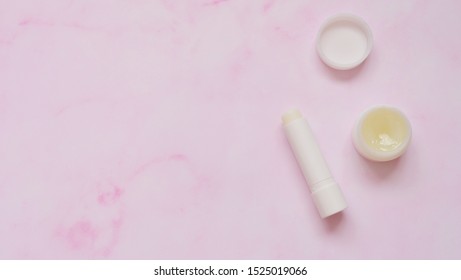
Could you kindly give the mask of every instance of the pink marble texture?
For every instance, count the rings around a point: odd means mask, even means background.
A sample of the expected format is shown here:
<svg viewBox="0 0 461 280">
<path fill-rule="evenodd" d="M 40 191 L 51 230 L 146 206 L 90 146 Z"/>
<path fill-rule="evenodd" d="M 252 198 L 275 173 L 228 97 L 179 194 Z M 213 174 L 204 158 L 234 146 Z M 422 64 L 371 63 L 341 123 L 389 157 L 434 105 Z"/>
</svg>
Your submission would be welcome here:
<svg viewBox="0 0 461 280">
<path fill-rule="evenodd" d="M 195 0 L 191 1 L 121 0 L 0 0 L 0 259 L 384 259 L 461 259 L 461 15 L 461 1 L 419 1 Z M 341 185 L 350 206 L 345 212 L 327 220 L 320 220 L 282 130 L 280 115 L 291 107 L 298 107 L 308 118 L 334 175 Z M 380 103 L 395 106 L 405 111 L 413 126 L 413 141 L 404 157 L 389 163 L 372 163 L 357 155 L 351 141 L 351 128 L 362 110 Z M 369 23 L 374 35 L 374 49 L 365 64 L 352 71 L 340 72 L 328 69 L 315 54 L 315 35 L 324 18 L 340 12 L 351 12 L 361 16 Z"/>
</svg>

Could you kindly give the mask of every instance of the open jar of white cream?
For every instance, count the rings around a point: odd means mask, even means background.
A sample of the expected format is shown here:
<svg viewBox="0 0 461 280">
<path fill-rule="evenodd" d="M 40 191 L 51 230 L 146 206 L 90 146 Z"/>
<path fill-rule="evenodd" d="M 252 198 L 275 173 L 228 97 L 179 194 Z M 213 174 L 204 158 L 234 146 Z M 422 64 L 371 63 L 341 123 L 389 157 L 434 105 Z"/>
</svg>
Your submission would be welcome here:
<svg viewBox="0 0 461 280">
<path fill-rule="evenodd" d="M 353 140 L 356 150 L 364 157 L 373 161 L 389 161 L 397 158 L 405 152 L 411 140 L 411 126 L 406 116 L 399 110 L 395 108 L 386 106 L 378 106 L 370 109 L 364 112 L 356 123 L 353 133 Z"/>
</svg>

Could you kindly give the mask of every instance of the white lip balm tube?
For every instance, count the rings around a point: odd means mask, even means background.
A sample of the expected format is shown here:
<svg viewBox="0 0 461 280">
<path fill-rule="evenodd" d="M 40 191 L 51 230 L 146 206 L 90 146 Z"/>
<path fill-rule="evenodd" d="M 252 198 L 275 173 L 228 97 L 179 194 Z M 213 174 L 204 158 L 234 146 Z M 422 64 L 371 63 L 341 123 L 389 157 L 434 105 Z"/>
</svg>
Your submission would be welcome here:
<svg viewBox="0 0 461 280">
<path fill-rule="evenodd" d="M 291 110 L 282 116 L 286 136 L 290 144 L 294 154 L 305 178 L 309 186 L 314 203 L 321 217 L 325 218 L 346 209 L 347 205 L 343 195 L 338 185 L 333 178 L 316 141 L 309 125 L 298 110 Z"/>
</svg>

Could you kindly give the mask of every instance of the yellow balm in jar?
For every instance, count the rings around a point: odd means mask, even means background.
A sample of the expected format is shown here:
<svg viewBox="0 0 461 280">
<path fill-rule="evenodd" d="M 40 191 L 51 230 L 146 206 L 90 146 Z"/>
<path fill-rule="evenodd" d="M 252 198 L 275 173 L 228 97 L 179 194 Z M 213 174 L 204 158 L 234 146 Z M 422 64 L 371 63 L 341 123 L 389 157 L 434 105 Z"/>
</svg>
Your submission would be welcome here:
<svg viewBox="0 0 461 280">
<path fill-rule="evenodd" d="M 370 109 L 363 113 L 356 125 L 353 132 L 353 140 L 356 150 L 363 156 L 368 159 L 375 161 L 389 161 L 397 158 L 405 152 L 411 140 L 411 127 L 410 123 L 404 114 L 399 110 L 395 108 L 386 106 L 379 106 Z"/>
</svg>

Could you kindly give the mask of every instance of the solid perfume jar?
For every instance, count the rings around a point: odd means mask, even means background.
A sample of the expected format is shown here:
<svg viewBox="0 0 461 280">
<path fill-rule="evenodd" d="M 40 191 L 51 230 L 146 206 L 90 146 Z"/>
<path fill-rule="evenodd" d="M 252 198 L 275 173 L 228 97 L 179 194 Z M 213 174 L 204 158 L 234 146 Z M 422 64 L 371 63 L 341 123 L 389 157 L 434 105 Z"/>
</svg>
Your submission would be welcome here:
<svg viewBox="0 0 461 280">
<path fill-rule="evenodd" d="M 363 157 L 373 161 L 389 161 L 400 157 L 406 150 L 410 142 L 412 133 L 410 122 L 404 114 L 397 108 L 386 106 L 378 106 L 370 109 L 364 112 L 359 119 L 356 124 L 353 131 L 353 142 L 356 149 Z"/>
</svg>

